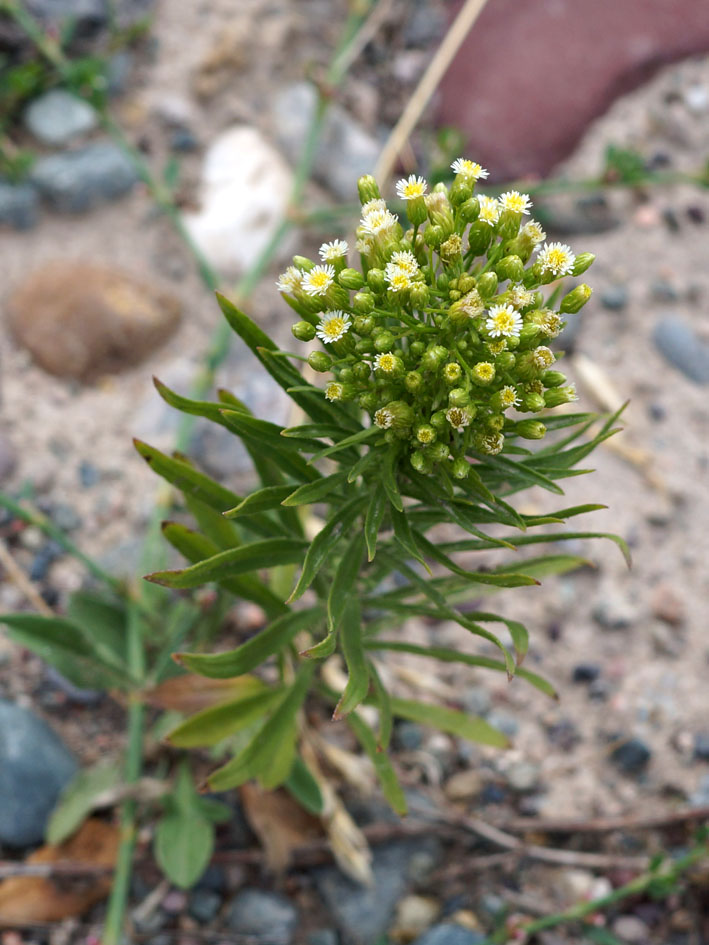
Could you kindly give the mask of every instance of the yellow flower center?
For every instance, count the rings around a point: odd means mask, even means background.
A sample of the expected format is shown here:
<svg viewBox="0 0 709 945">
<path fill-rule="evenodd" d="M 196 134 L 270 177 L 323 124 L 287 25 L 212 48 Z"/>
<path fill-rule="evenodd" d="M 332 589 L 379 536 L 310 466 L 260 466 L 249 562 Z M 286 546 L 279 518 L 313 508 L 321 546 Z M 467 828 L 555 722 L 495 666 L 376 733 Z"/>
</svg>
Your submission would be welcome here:
<svg viewBox="0 0 709 945">
<path fill-rule="evenodd" d="M 341 336 L 346 330 L 346 324 L 344 319 L 340 316 L 333 316 L 326 322 L 322 326 L 323 333 L 327 336 L 328 340 L 335 340 Z"/>
<path fill-rule="evenodd" d="M 397 365 L 397 359 L 392 353 L 385 353 L 378 356 L 376 360 L 376 368 L 386 373 L 394 371 Z"/>
<path fill-rule="evenodd" d="M 474 366 L 473 371 L 479 379 L 486 381 L 492 380 L 495 374 L 495 368 L 490 362 L 480 362 Z"/>
</svg>

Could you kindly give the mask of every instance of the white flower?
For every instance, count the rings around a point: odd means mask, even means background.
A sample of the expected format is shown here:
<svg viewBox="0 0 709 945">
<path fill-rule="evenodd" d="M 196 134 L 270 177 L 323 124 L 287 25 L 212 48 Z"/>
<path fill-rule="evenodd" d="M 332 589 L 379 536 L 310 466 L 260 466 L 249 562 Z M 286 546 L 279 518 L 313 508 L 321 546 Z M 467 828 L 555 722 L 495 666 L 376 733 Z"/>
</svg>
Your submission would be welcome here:
<svg viewBox="0 0 709 945">
<path fill-rule="evenodd" d="M 427 188 L 427 183 L 423 177 L 412 174 L 408 178 L 399 180 L 396 185 L 396 192 L 399 197 L 404 200 L 408 200 L 423 196 Z"/>
<path fill-rule="evenodd" d="M 502 387 L 499 393 L 503 410 L 520 404 L 520 399 L 514 386 L 509 385 Z"/>
<path fill-rule="evenodd" d="M 335 268 L 331 265 L 316 265 L 303 276 L 302 287 L 307 294 L 313 296 L 319 296 L 325 294 L 334 281 L 335 275 Z"/>
<path fill-rule="evenodd" d="M 349 248 L 348 243 L 344 240 L 335 240 L 330 242 L 326 242 L 321 245 L 319 249 L 319 254 L 322 260 L 326 262 L 332 262 L 346 256 Z"/>
<path fill-rule="evenodd" d="M 285 272 L 280 275 L 276 283 L 278 290 L 285 293 L 291 292 L 302 284 L 304 273 L 300 269 L 295 266 L 290 266 Z"/>
<path fill-rule="evenodd" d="M 349 315 L 339 310 L 335 310 L 330 312 L 322 314 L 320 320 L 316 333 L 317 337 L 325 343 L 335 342 L 341 339 L 349 330 L 351 326 L 351 321 Z"/>
<path fill-rule="evenodd" d="M 486 330 L 491 337 L 502 337 L 519 336 L 523 322 L 521 315 L 509 305 L 496 305 L 491 308 L 487 319 L 485 325 Z"/>
<path fill-rule="evenodd" d="M 538 346 L 532 353 L 532 360 L 535 367 L 539 369 L 546 369 L 551 367 L 555 362 L 555 357 L 552 351 L 547 346 Z"/>
<path fill-rule="evenodd" d="M 526 289 L 521 285 L 515 285 L 511 287 L 510 292 L 512 298 L 512 302 L 515 307 L 520 309 L 529 306 L 534 300 L 535 293 Z"/>
<path fill-rule="evenodd" d="M 374 423 L 382 429 L 390 429 L 394 421 L 394 414 L 387 408 L 379 408 L 374 415 Z"/>
<path fill-rule="evenodd" d="M 411 287 L 411 281 L 410 277 L 405 271 L 398 269 L 394 269 L 393 271 L 387 272 L 385 270 L 385 277 L 388 281 L 389 287 L 393 292 L 399 292 L 407 290 Z"/>
<path fill-rule="evenodd" d="M 390 265 L 392 264 L 410 275 L 416 274 L 419 270 L 419 265 L 413 253 L 409 251 L 398 251 L 393 253 L 390 261 Z"/>
<path fill-rule="evenodd" d="M 376 198 L 369 201 L 362 206 L 361 211 L 363 218 L 367 217 L 370 213 L 376 210 L 381 211 L 387 209 L 385 200 L 381 198 Z"/>
<path fill-rule="evenodd" d="M 479 164 L 468 159 L 458 158 L 451 165 L 452 170 L 456 173 L 469 177 L 476 181 L 480 179 L 486 179 L 490 173 Z"/>
<path fill-rule="evenodd" d="M 521 193 L 517 191 L 509 191 L 500 195 L 499 202 L 503 210 L 529 215 L 529 209 L 532 205 L 529 195 Z"/>
<path fill-rule="evenodd" d="M 377 235 L 394 227 L 398 221 L 398 217 L 386 209 L 380 210 L 375 209 L 362 218 L 361 225 L 366 234 Z"/>
<path fill-rule="evenodd" d="M 450 407 L 446 412 L 446 418 L 449 423 L 458 433 L 462 433 L 466 427 L 470 424 L 472 418 L 468 408 Z"/>
<path fill-rule="evenodd" d="M 492 226 L 498 221 L 500 214 L 500 207 L 496 199 L 483 195 L 478 198 L 480 209 L 478 219 Z"/>
<path fill-rule="evenodd" d="M 391 373 L 397 370 L 398 362 L 398 358 L 391 352 L 377 354 L 374 360 L 374 369 L 383 373 Z"/>
<path fill-rule="evenodd" d="M 479 451 L 489 455 L 495 455 L 501 452 L 504 445 L 504 436 L 500 433 L 479 433 L 475 440 L 475 446 Z"/>
<path fill-rule="evenodd" d="M 550 273 L 557 277 L 560 277 L 571 273 L 576 258 L 571 249 L 568 245 L 557 242 L 545 243 L 537 258 L 537 262 L 544 273 Z"/>
<path fill-rule="evenodd" d="M 522 228 L 522 234 L 533 242 L 535 246 L 542 242 L 546 239 L 546 234 L 541 225 L 536 220 L 531 220 Z"/>
</svg>

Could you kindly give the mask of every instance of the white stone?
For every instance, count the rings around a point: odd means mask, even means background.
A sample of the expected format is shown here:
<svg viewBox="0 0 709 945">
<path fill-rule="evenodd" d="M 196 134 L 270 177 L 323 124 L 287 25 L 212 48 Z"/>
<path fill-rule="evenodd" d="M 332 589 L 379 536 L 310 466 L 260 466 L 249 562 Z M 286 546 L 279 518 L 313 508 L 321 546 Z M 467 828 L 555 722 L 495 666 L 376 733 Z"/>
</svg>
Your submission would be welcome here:
<svg viewBox="0 0 709 945">
<path fill-rule="evenodd" d="M 236 126 L 224 131 L 212 144 L 205 155 L 201 184 L 201 208 L 198 212 L 185 215 L 185 224 L 190 235 L 211 264 L 224 276 L 231 278 L 241 275 L 255 263 L 268 243 L 286 211 L 292 184 L 292 170 L 258 130 L 248 126 Z M 282 246 L 280 256 L 287 255 L 288 246 Z"/>
</svg>

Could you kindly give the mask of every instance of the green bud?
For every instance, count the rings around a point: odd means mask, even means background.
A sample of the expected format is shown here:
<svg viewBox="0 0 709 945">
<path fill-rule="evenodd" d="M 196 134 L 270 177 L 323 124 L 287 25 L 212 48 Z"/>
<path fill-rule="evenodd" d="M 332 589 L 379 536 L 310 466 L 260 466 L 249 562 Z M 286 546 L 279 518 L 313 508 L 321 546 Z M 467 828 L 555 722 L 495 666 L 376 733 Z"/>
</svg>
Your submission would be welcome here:
<svg viewBox="0 0 709 945">
<path fill-rule="evenodd" d="M 431 471 L 433 467 L 433 464 L 431 458 L 421 450 L 415 450 L 410 457 L 410 463 L 415 470 L 420 473 L 427 473 Z"/>
<path fill-rule="evenodd" d="M 368 291 L 364 291 L 355 293 L 352 304 L 355 312 L 363 314 L 366 314 L 372 311 L 375 307 L 375 300 L 373 295 Z"/>
<path fill-rule="evenodd" d="M 444 239 L 445 235 L 442 227 L 430 224 L 429 224 L 424 231 L 423 235 L 426 245 L 432 248 L 437 248 Z"/>
<path fill-rule="evenodd" d="M 450 279 L 445 273 L 441 273 L 436 280 L 436 287 L 439 291 L 444 292 L 448 291 L 450 287 Z"/>
<path fill-rule="evenodd" d="M 462 375 L 462 367 L 456 362 L 450 362 L 443 367 L 442 374 L 445 381 L 450 384 L 456 383 Z"/>
<path fill-rule="evenodd" d="M 453 477 L 460 480 L 467 478 L 470 472 L 470 464 L 464 457 L 459 457 L 454 460 L 451 469 Z"/>
<path fill-rule="evenodd" d="M 437 441 L 428 449 L 427 454 L 433 462 L 443 462 L 447 461 L 450 455 L 450 445 L 446 442 Z"/>
<path fill-rule="evenodd" d="M 450 200 L 453 206 L 461 206 L 472 198 L 473 186 L 469 179 L 463 178 L 456 178 L 450 189 Z"/>
<path fill-rule="evenodd" d="M 411 288 L 409 292 L 409 299 L 413 307 L 421 309 L 427 306 L 429 302 L 429 295 L 430 295 L 428 286 L 422 282 L 416 282 Z"/>
<path fill-rule="evenodd" d="M 319 373 L 324 373 L 332 369 L 332 359 L 329 354 L 323 351 L 314 351 L 309 354 L 307 359 L 308 363 L 313 370 Z"/>
<path fill-rule="evenodd" d="M 343 309 L 349 307 L 349 293 L 339 285 L 333 284 L 326 291 L 325 297 L 331 308 Z"/>
<path fill-rule="evenodd" d="M 524 271 L 522 282 L 526 289 L 536 288 L 542 283 L 542 275 L 541 266 L 536 263 Z"/>
<path fill-rule="evenodd" d="M 385 273 L 380 269 L 373 268 L 368 271 L 367 276 L 367 282 L 369 286 L 375 294 L 382 294 L 386 289 Z"/>
<path fill-rule="evenodd" d="M 478 278 L 477 287 L 478 291 L 483 298 L 489 299 L 496 293 L 498 285 L 498 278 L 495 272 L 488 271 Z"/>
<path fill-rule="evenodd" d="M 390 351 L 394 345 L 396 340 L 392 332 L 386 329 L 381 329 L 375 329 L 372 336 L 375 351 L 381 353 L 385 353 Z"/>
<path fill-rule="evenodd" d="M 554 388 L 559 387 L 565 384 L 567 379 L 563 373 L 556 370 L 551 369 L 544 371 L 540 379 L 546 388 Z"/>
<path fill-rule="evenodd" d="M 582 284 L 577 286 L 564 297 L 561 303 L 559 310 L 560 314 L 575 314 L 585 305 L 590 298 L 593 290 L 586 284 Z"/>
<path fill-rule="evenodd" d="M 532 392 L 524 395 L 522 399 L 522 404 L 525 409 L 532 412 L 537 412 L 546 406 L 544 396 L 541 394 Z"/>
<path fill-rule="evenodd" d="M 594 262 L 595 258 L 595 254 L 586 252 L 576 255 L 574 264 L 572 270 L 572 276 L 578 276 L 586 272 Z"/>
<path fill-rule="evenodd" d="M 539 326 L 531 322 L 523 325 L 519 335 L 519 340 L 520 344 L 523 349 L 535 343 L 538 338 L 540 331 Z"/>
<path fill-rule="evenodd" d="M 469 248 L 475 256 L 484 254 L 492 241 L 494 234 L 493 228 L 484 222 L 476 221 L 471 224 L 468 234 Z"/>
<path fill-rule="evenodd" d="M 503 429 L 505 425 L 505 417 L 501 414 L 494 414 L 486 418 L 485 423 L 486 429 L 494 433 L 500 433 Z"/>
<path fill-rule="evenodd" d="M 437 371 L 443 362 L 448 358 L 449 354 L 447 349 L 439 345 L 433 345 L 425 352 L 421 360 L 421 366 L 424 370 L 433 371 Z"/>
<path fill-rule="evenodd" d="M 501 371 L 509 371 L 514 368 L 516 361 L 516 356 L 511 351 L 504 351 L 495 357 L 495 366 Z"/>
<path fill-rule="evenodd" d="M 521 221 L 522 213 L 510 210 L 503 210 L 498 221 L 496 228 L 498 235 L 504 240 L 510 240 L 517 236 Z"/>
<path fill-rule="evenodd" d="M 404 383 L 407 390 L 411 393 L 416 393 L 421 390 L 423 383 L 423 376 L 417 371 L 409 371 L 404 378 Z"/>
<path fill-rule="evenodd" d="M 425 343 L 421 341 L 415 341 L 410 344 L 409 349 L 412 356 L 418 358 L 424 353 L 425 349 Z"/>
<path fill-rule="evenodd" d="M 420 444 L 427 446 L 433 443 L 437 437 L 437 433 L 434 427 L 429 424 L 423 424 L 416 427 L 415 434 L 416 438 Z"/>
<path fill-rule="evenodd" d="M 348 383 L 354 379 L 354 375 L 352 369 L 348 367 L 340 369 L 339 376 L 339 380 L 343 382 Z"/>
<path fill-rule="evenodd" d="M 530 419 L 526 419 L 515 423 L 514 432 L 518 435 L 526 439 L 540 439 L 544 437 L 546 433 L 546 427 L 542 422 Z"/>
<path fill-rule="evenodd" d="M 430 417 L 430 424 L 439 432 L 448 429 L 448 424 L 445 410 L 438 410 Z"/>
<path fill-rule="evenodd" d="M 465 224 L 472 223 L 478 218 L 480 209 L 478 198 L 473 197 L 473 198 L 467 200 L 460 206 L 458 211 L 461 218 Z"/>
<path fill-rule="evenodd" d="M 367 315 L 356 315 L 353 324 L 354 330 L 358 335 L 366 337 L 370 335 L 375 327 L 376 323 L 372 317 Z"/>
<path fill-rule="evenodd" d="M 315 327 L 309 323 L 304 321 L 300 321 L 292 325 L 292 335 L 298 340 L 305 342 L 311 341 L 315 337 L 316 331 Z"/>
<path fill-rule="evenodd" d="M 464 295 L 472 291 L 476 285 L 476 278 L 468 274 L 464 274 L 457 279 L 457 289 Z"/>
<path fill-rule="evenodd" d="M 406 214 L 412 225 L 419 227 L 426 221 L 428 214 L 425 198 L 421 195 L 407 201 L 406 206 Z"/>
<path fill-rule="evenodd" d="M 303 256 L 297 255 L 293 257 L 293 263 L 296 267 L 301 269 L 306 272 L 311 270 L 315 267 L 315 262 L 309 258 Z"/>
<path fill-rule="evenodd" d="M 449 392 L 448 399 L 450 406 L 461 407 L 467 406 L 470 401 L 470 396 L 468 391 L 463 388 L 454 388 Z"/>
<path fill-rule="evenodd" d="M 364 277 L 358 270 L 351 268 L 345 268 L 338 274 L 337 278 L 339 285 L 348 290 L 357 290 L 363 287 L 365 283 Z"/>
<path fill-rule="evenodd" d="M 569 386 L 554 388 L 547 390 L 544 395 L 544 401 L 546 406 L 550 408 L 556 407 L 564 404 L 573 402 L 577 400 L 577 396 L 574 384 Z"/>
<path fill-rule="evenodd" d="M 359 395 L 358 401 L 363 410 L 370 412 L 373 411 L 377 406 L 379 402 L 379 399 L 375 391 L 371 390 L 367 390 Z"/>
<path fill-rule="evenodd" d="M 353 377 L 359 381 L 367 380 L 370 376 L 371 370 L 369 365 L 365 361 L 361 361 L 354 364 L 352 368 Z"/>
<path fill-rule="evenodd" d="M 357 341 L 354 350 L 357 355 L 366 355 L 374 352 L 374 344 L 371 338 L 365 337 Z"/>
<path fill-rule="evenodd" d="M 390 430 L 397 436 L 401 436 L 408 433 L 412 424 L 414 417 L 413 409 L 409 405 L 402 401 L 391 401 L 377 411 L 374 416 L 374 421 L 376 425 L 386 430 Z"/>
<path fill-rule="evenodd" d="M 518 255 L 510 255 L 503 258 L 498 264 L 495 271 L 500 280 L 509 280 L 513 282 L 520 282 L 523 276 L 524 268 L 522 261 Z"/>
<path fill-rule="evenodd" d="M 374 199 L 380 199 L 381 195 L 375 178 L 371 175 L 365 175 L 360 177 L 357 183 L 357 187 L 360 201 L 363 205 Z"/>
</svg>

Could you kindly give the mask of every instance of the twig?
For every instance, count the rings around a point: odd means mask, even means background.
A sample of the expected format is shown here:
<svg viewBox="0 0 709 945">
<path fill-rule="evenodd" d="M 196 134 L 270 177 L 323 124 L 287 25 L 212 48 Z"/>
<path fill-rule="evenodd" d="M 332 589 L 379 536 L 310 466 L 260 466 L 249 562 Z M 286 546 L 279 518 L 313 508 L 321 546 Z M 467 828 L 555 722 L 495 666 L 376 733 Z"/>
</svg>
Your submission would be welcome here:
<svg viewBox="0 0 709 945">
<path fill-rule="evenodd" d="M 14 583 L 32 605 L 36 611 L 45 616 L 53 616 L 53 612 L 41 595 L 36 587 L 14 560 L 4 540 L 0 540 L 0 562 L 10 580 Z"/>
<path fill-rule="evenodd" d="M 374 176 L 383 184 L 390 176 L 398 157 L 413 131 L 423 111 L 448 68 L 451 62 L 485 5 L 486 0 L 466 0 L 428 66 L 407 104 L 399 120 L 390 135 L 378 159 Z"/>
<path fill-rule="evenodd" d="M 627 816 L 603 818 L 588 820 L 521 818 L 505 822 L 504 827 L 507 831 L 520 832 L 549 833 L 605 833 L 621 830 L 627 831 L 652 829 L 669 827 L 687 823 L 709 820 L 709 805 L 675 811 L 642 816 Z"/>
</svg>

